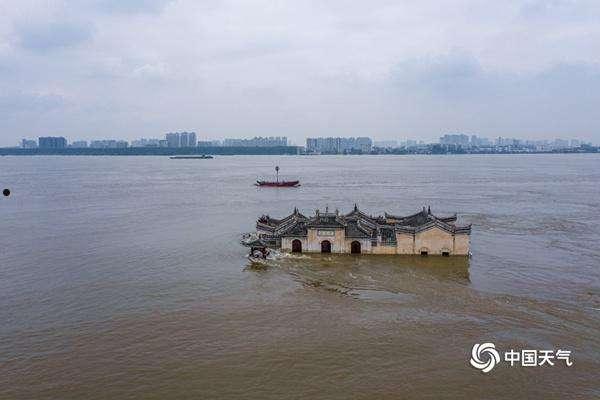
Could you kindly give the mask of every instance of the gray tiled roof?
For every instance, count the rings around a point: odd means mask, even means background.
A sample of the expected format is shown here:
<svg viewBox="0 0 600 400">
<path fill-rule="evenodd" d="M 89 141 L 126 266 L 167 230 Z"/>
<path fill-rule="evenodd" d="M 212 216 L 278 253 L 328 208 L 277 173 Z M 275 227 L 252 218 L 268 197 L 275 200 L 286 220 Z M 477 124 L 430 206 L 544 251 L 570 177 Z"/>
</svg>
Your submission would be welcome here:
<svg viewBox="0 0 600 400">
<path fill-rule="evenodd" d="M 361 238 L 375 238 L 380 236 L 382 241 L 389 242 L 395 242 L 395 232 L 413 233 L 418 232 L 436 227 L 452 233 L 459 233 L 470 234 L 471 226 L 457 226 L 453 223 L 457 220 L 456 215 L 445 217 L 438 217 L 431 213 L 430 209 L 424 209 L 417 213 L 407 216 L 398 216 L 386 213 L 382 216 L 373 217 L 363 213 L 356 206 L 350 213 L 344 215 L 337 213 L 320 213 L 316 211 L 314 216 L 310 217 L 303 216 L 296 208 L 289 216 L 282 219 L 271 218 L 267 215 L 260 218 L 257 222 L 257 228 L 273 231 L 275 235 L 284 236 L 306 236 L 309 229 L 327 228 L 332 229 L 345 229 L 346 237 Z"/>
</svg>

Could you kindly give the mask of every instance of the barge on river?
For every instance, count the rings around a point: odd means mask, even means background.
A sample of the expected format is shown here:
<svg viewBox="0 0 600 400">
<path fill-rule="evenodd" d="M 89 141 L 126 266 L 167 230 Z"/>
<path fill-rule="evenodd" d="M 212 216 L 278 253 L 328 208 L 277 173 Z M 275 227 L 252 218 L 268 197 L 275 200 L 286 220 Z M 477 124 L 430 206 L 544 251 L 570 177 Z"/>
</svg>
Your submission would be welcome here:
<svg viewBox="0 0 600 400">
<path fill-rule="evenodd" d="M 406 216 L 399 216 L 386 213 L 382 216 L 372 216 L 364 213 L 355 205 L 351 213 L 329 212 L 327 208 L 324 213 L 317 210 L 313 216 L 308 217 L 299 212 L 296 207 L 289 216 L 279 220 L 265 214 L 257 220 L 255 233 L 244 243 L 250 247 L 272 248 L 295 253 L 338 253 L 363 254 L 465 256 L 469 256 L 471 225 L 456 225 L 457 215 L 443 217 L 434 215 L 429 207 L 424 207 L 418 213 Z"/>
<path fill-rule="evenodd" d="M 177 160 L 192 159 L 213 159 L 213 156 L 209 155 L 203 155 L 179 155 L 171 156 L 168 158 Z"/>
</svg>

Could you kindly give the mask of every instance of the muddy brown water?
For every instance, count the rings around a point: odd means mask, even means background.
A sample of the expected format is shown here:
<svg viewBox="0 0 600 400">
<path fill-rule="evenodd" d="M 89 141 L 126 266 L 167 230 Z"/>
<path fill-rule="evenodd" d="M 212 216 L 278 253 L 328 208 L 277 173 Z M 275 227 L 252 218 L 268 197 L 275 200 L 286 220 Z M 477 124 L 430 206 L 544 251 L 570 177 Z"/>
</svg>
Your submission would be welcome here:
<svg viewBox="0 0 600 400">
<path fill-rule="evenodd" d="M 600 157 L 596 155 L 504 155 L 500 156 L 350 156 L 290 157 L 234 156 L 203 160 L 170 160 L 166 157 L 0 157 L 0 185 L 11 188 L 11 196 L 0 200 L 0 399 L 157 399 L 172 398 L 243 399 L 554 398 L 600 398 Z M 309 255 L 284 256 L 260 266 L 248 263 L 238 235 L 253 229 L 254 220 L 265 212 L 277 218 L 288 214 L 296 206 L 305 213 L 327 206 L 349 212 L 355 202 L 367 213 L 410 214 L 429 204 L 435 214 L 459 213 L 459 223 L 472 223 L 472 258 Z M 503 362 L 486 375 L 468 365 L 473 344 L 492 341 L 498 349 L 571 349 L 574 366 L 512 367 Z M 255 177 L 269 174 L 277 164 L 283 174 L 300 177 L 302 187 L 289 189 L 255 188 Z"/>
</svg>

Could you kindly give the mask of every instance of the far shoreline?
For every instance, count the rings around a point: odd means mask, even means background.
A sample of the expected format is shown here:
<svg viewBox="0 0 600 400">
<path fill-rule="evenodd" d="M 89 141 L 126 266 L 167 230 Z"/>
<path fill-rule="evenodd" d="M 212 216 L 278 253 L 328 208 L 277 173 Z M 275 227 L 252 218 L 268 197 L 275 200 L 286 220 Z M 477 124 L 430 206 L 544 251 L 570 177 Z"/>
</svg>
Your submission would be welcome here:
<svg viewBox="0 0 600 400">
<path fill-rule="evenodd" d="M 359 155 L 366 156 L 411 156 L 420 155 L 424 156 L 465 155 L 522 155 L 545 154 L 599 154 L 600 150 L 597 146 L 584 149 L 571 149 L 547 151 L 516 151 L 486 152 L 482 151 L 472 152 L 463 151 L 449 152 L 411 151 L 383 152 L 335 154 L 307 154 L 298 146 L 281 146 L 279 147 L 207 147 L 185 148 L 102 148 L 71 148 L 49 149 L 0 148 L 0 156 L 176 156 L 199 155 L 225 156 L 244 155 L 298 156 L 355 156 Z"/>
</svg>

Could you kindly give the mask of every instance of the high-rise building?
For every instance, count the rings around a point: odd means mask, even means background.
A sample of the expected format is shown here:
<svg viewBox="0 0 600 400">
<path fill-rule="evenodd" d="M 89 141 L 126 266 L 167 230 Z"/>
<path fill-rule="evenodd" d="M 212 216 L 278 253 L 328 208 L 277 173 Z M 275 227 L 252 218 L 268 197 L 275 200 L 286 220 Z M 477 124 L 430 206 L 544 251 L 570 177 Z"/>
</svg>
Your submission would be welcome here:
<svg viewBox="0 0 600 400">
<path fill-rule="evenodd" d="M 94 140 L 90 142 L 90 148 L 127 148 L 128 146 L 128 142 L 123 140 Z"/>
<path fill-rule="evenodd" d="M 38 139 L 39 147 L 48 149 L 53 148 L 66 148 L 67 146 L 67 140 L 63 137 L 39 137 Z"/>
<path fill-rule="evenodd" d="M 168 147 L 173 148 L 180 147 L 180 134 L 178 133 L 168 133 L 165 135 L 165 139 L 166 139 L 168 143 Z"/>
<path fill-rule="evenodd" d="M 75 141 L 71 143 L 70 147 L 75 148 L 87 148 L 88 146 L 88 145 L 87 141 L 83 140 L 79 140 L 81 141 Z"/>
<path fill-rule="evenodd" d="M 370 152 L 372 148 L 372 141 L 370 138 L 366 137 L 357 137 L 355 143 L 355 147 L 351 150 L 358 149 L 362 152 L 366 153 Z"/>
<path fill-rule="evenodd" d="M 172 132 L 165 135 L 165 139 L 168 143 L 168 147 L 174 148 L 181 147 L 195 147 L 197 143 L 196 132 Z"/>
<path fill-rule="evenodd" d="M 564 139 L 555 139 L 554 143 L 554 147 L 558 149 L 564 149 L 569 147 L 569 141 Z"/>
<path fill-rule="evenodd" d="M 198 147 L 218 147 L 222 146 L 222 145 L 221 141 L 217 140 L 205 140 L 203 141 L 198 141 L 197 144 Z"/>
<path fill-rule="evenodd" d="M 380 141 L 374 141 L 373 144 L 374 147 L 383 148 L 394 148 L 398 147 L 398 142 L 395 140 L 382 140 Z"/>
<path fill-rule="evenodd" d="M 183 132 L 179 133 L 180 140 L 179 145 L 181 147 L 189 147 L 189 136 L 187 132 Z"/>
<path fill-rule="evenodd" d="M 196 133 L 194 132 L 189 132 L 188 135 L 188 147 L 196 147 L 197 143 Z"/>
<path fill-rule="evenodd" d="M 223 146 L 234 147 L 268 147 L 287 146 L 287 137 L 255 137 L 251 139 L 224 139 Z"/>
<path fill-rule="evenodd" d="M 364 152 L 362 153 L 370 152 L 372 148 L 372 140 L 367 137 L 348 138 L 334 137 L 319 137 L 315 138 L 306 138 L 306 146 L 307 152 L 312 153 L 338 154 L 356 152 Z"/>
<path fill-rule="evenodd" d="M 181 132 L 180 134 L 179 132 L 180 138 L 180 147 L 195 147 L 196 145 L 196 136 L 195 132 Z"/>
<path fill-rule="evenodd" d="M 468 136 L 464 134 L 445 134 L 444 136 L 440 137 L 439 144 L 455 145 L 468 146 L 469 144 L 469 136 Z"/>
<path fill-rule="evenodd" d="M 159 139 L 149 138 L 142 138 L 137 140 L 133 140 L 131 143 L 131 147 L 159 147 L 159 143 L 160 141 Z"/>
<path fill-rule="evenodd" d="M 488 138 L 484 138 L 476 136 L 477 135 L 471 135 L 470 145 L 474 147 L 480 147 L 491 146 L 492 142 Z"/>
<path fill-rule="evenodd" d="M 37 148 L 38 146 L 37 142 L 35 140 L 23 139 L 22 139 L 21 143 L 21 147 L 24 148 Z"/>
</svg>

